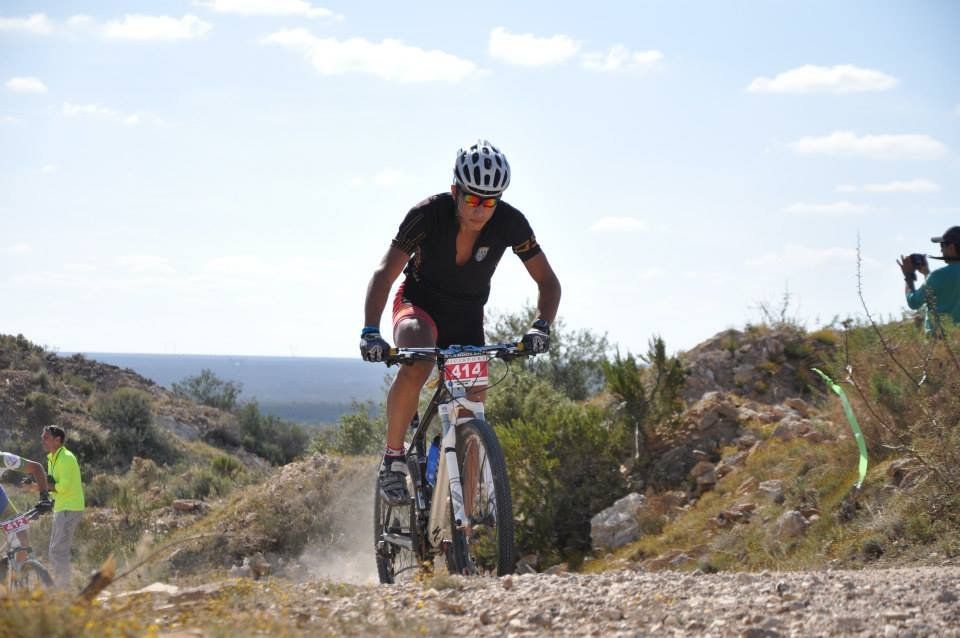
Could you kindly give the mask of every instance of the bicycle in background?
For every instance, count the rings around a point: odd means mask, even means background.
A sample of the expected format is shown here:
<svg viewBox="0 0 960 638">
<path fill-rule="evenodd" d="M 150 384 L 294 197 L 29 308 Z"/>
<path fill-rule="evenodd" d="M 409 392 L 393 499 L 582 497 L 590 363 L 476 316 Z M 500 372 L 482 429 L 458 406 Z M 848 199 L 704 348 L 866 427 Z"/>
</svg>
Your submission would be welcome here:
<svg viewBox="0 0 960 638">
<path fill-rule="evenodd" d="M 53 585 L 53 581 L 46 567 L 33 556 L 32 549 L 28 547 L 21 547 L 17 533 L 27 529 L 32 521 L 36 519 L 43 513 L 35 507 L 8 520 L 0 521 L 0 526 L 6 537 L 0 549 L 4 556 L 0 560 L 0 577 L 6 585 L 8 592 L 19 591 L 30 591 L 40 588 L 48 588 Z M 21 562 L 16 560 L 16 554 L 25 549 L 28 553 L 28 558 Z"/>
<path fill-rule="evenodd" d="M 380 583 L 391 583 L 412 579 L 421 571 L 430 572 L 436 559 L 442 556 L 450 573 L 468 575 L 505 575 L 514 570 L 514 526 L 511 495 L 504 456 L 494 430 L 485 419 L 483 402 L 468 400 L 468 388 L 489 386 L 489 362 L 495 358 L 507 361 L 527 354 L 519 343 L 480 346 L 451 346 L 447 348 L 392 348 L 385 362 L 388 366 L 426 360 L 436 363 L 440 381 L 420 420 L 416 414 L 409 426 L 413 433 L 405 454 L 409 474 L 410 502 L 393 507 L 383 501 L 377 488 L 374 501 L 375 551 Z M 427 434 L 438 419 L 440 432 L 427 445 Z"/>
</svg>

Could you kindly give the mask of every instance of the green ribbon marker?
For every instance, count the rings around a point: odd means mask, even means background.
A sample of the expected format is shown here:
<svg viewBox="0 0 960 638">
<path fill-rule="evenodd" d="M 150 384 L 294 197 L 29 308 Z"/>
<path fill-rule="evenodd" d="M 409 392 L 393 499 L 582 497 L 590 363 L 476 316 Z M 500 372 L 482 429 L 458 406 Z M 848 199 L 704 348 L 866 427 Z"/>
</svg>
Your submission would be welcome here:
<svg viewBox="0 0 960 638">
<path fill-rule="evenodd" d="M 843 409 L 852 430 L 859 449 L 859 479 L 855 486 L 858 490 L 861 487 L 865 479 L 868 466 L 868 453 L 864 437 L 848 400 L 842 388 L 838 385 L 827 375 L 817 368 L 812 368 L 812 370 L 821 376 L 832 390 L 840 397 L 842 403 Z"/>
</svg>

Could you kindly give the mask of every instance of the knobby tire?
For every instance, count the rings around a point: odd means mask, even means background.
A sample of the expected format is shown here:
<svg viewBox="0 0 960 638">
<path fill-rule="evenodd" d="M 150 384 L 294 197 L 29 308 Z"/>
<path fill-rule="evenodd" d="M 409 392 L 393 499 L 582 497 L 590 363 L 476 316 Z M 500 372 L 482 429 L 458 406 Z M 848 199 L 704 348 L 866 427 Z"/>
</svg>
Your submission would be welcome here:
<svg viewBox="0 0 960 638">
<path fill-rule="evenodd" d="M 414 509 L 411 502 L 401 506 L 391 506 L 382 500 L 378 483 L 375 487 L 374 506 L 374 546 L 379 579 L 381 583 L 390 584 L 414 579 L 418 570 L 419 564 L 415 552 L 394 544 L 382 542 L 384 534 L 391 532 L 403 534 L 411 539 L 416 548 L 416 537 Z"/>
<path fill-rule="evenodd" d="M 505 461 L 502 449 L 491 426 L 484 420 L 474 419 L 457 426 L 457 457 L 465 500 L 465 509 L 469 506 L 470 490 L 474 491 L 472 508 L 467 511 L 473 530 L 473 538 L 469 543 L 465 534 L 454 525 L 453 541 L 447 555 L 447 564 L 454 573 L 503 576 L 514 571 L 514 526 L 511 495 Z M 495 503 L 490 503 L 483 495 L 493 493 Z"/>
</svg>

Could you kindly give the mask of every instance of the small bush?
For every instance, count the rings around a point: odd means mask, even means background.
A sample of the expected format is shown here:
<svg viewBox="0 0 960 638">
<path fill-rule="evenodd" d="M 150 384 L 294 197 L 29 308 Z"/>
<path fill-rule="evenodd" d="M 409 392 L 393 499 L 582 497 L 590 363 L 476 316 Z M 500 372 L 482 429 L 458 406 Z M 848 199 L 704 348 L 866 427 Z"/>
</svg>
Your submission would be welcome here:
<svg viewBox="0 0 960 638">
<path fill-rule="evenodd" d="M 217 455 L 211 461 L 211 470 L 216 474 L 222 477 L 233 480 L 243 472 L 243 465 L 235 458 L 223 455 Z"/>
<path fill-rule="evenodd" d="M 135 455 L 152 459 L 160 463 L 170 463 L 176 459 L 177 453 L 165 434 L 156 428 L 153 422 L 149 395 L 142 391 L 131 388 L 121 388 L 111 394 L 98 399 L 93 410 L 93 416 L 110 430 L 106 441 L 109 452 L 107 464 L 116 467 L 126 467 L 132 460 Z"/>
<path fill-rule="evenodd" d="M 236 407 L 238 398 L 242 391 L 242 384 L 232 381 L 223 381 L 208 369 L 203 369 L 199 375 L 185 378 L 179 382 L 172 384 L 172 389 L 175 395 L 192 400 L 200 404 L 228 411 L 232 411 Z"/>
<path fill-rule="evenodd" d="M 118 478 L 108 474 L 100 473 L 93 476 L 84 486 L 84 494 L 87 507 L 106 507 L 118 495 L 120 488 Z"/>
<path fill-rule="evenodd" d="M 35 392 L 28 393 L 25 399 L 25 403 L 27 424 L 30 428 L 38 431 L 43 427 L 57 422 L 59 414 L 59 410 L 56 398 L 43 392 Z"/>
<path fill-rule="evenodd" d="M 626 492 L 626 482 L 620 471 L 619 451 L 623 449 L 623 428 L 608 421 L 600 410 L 569 403 L 543 418 L 512 421 L 497 428 L 506 458 L 517 521 L 516 535 L 520 553 L 537 552 L 546 563 L 575 558 L 590 550 L 590 518 L 597 512 L 610 505 Z"/>
<path fill-rule="evenodd" d="M 331 439 L 329 447 L 331 451 L 342 454 L 359 455 L 380 453 L 386 440 L 386 420 L 385 415 L 375 416 L 370 415 L 374 408 L 372 403 L 362 404 L 353 402 L 353 413 L 342 415 L 330 435 Z"/>
<path fill-rule="evenodd" d="M 211 468 L 191 468 L 176 478 L 171 487 L 173 494 L 176 498 L 185 499 L 204 499 L 210 497 L 222 496 L 228 494 L 233 486 L 233 482 L 228 478 L 216 473 Z"/>
<path fill-rule="evenodd" d="M 241 442 L 245 449 L 266 459 L 275 465 L 289 463 L 306 450 L 309 437 L 302 427 L 296 424 L 284 421 L 274 416 L 261 414 L 257 402 L 250 402 L 242 406 L 237 413 Z"/>
</svg>

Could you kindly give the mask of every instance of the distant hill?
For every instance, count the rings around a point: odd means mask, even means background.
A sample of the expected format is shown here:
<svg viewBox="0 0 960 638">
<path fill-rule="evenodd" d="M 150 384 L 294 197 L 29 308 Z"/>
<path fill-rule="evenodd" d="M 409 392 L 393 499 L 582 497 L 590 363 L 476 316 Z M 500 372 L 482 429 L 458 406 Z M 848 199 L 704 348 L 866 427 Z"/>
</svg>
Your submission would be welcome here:
<svg viewBox="0 0 960 638">
<path fill-rule="evenodd" d="M 103 353 L 81 353 L 87 358 L 131 370 L 169 389 L 175 383 L 209 368 L 221 380 L 242 383 L 241 400 L 257 400 L 263 411 L 286 419 L 303 422 L 333 422 L 348 409 L 351 401 L 381 401 L 384 396 L 385 378 L 389 371 L 383 366 L 346 358 L 186 355 L 152 354 Z M 64 357 L 74 353 L 59 353 Z"/>
</svg>

